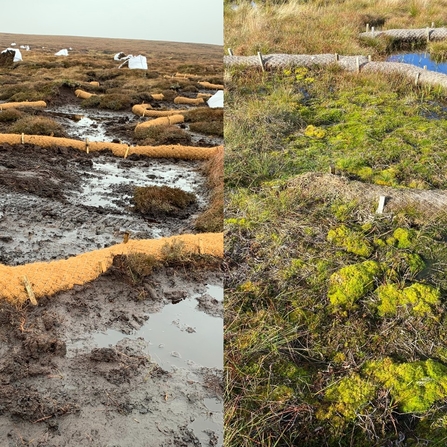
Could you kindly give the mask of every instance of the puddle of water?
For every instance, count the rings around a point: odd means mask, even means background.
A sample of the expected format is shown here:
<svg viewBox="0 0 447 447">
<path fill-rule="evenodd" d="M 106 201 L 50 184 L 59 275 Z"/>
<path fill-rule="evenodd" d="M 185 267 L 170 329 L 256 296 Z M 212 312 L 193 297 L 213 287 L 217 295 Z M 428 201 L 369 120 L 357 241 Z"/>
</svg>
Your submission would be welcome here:
<svg viewBox="0 0 447 447">
<path fill-rule="evenodd" d="M 85 184 L 78 196 L 84 205 L 117 208 L 119 207 L 113 202 L 114 197 L 110 193 L 110 188 L 114 185 L 149 186 L 169 185 L 171 187 L 179 188 L 185 191 L 195 193 L 200 207 L 206 204 L 201 191 L 205 190 L 203 185 L 204 179 L 192 165 L 165 162 L 161 163 L 155 159 L 150 161 L 150 166 L 139 166 L 135 162 L 131 168 L 125 167 L 115 160 L 101 156 L 93 160 L 93 171 L 82 171 L 86 176 Z M 121 199 L 129 199 L 131 196 L 122 196 Z"/>
<path fill-rule="evenodd" d="M 72 134 L 81 139 L 87 138 L 91 141 L 111 141 L 112 138 L 106 136 L 107 132 L 107 122 L 113 121 L 115 122 L 119 119 L 124 119 L 128 122 L 135 121 L 136 117 L 133 113 L 120 111 L 110 111 L 98 109 L 88 109 L 75 105 L 67 105 L 63 106 L 50 107 L 46 110 L 57 115 L 54 118 L 63 125 L 68 134 Z M 72 119 L 73 116 L 81 116 L 81 119 Z M 131 143 L 126 140 L 120 140 L 124 143 Z"/>
<path fill-rule="evenodd" d="M 222 446 L 222 442 L 223 413 L 223 402 L 217 399 L 204 398 L 204 401 L 207 411 L 205 415 L 196 419 L 189 427 L 192 429 L 203 445 L 215 445 L 218 447 Z M 214 432 L 217 437 L 217 444 L 211 444 L 207 432 Z"/>
<path fill-rule="evenodd" d="M 91 334 L 93 341 L 89 339 L 76 341 L 72 343 L 67 343 L 67 352 L 75 352 L 87 344 L 91 347 L 105 347 L 114 346 L 126 337 L 131 340 L 144 339 L 147 343 L 146 351 L 157 364 L 164 369 L 169 370 L 174 367 L 188 369 L 198 366 L 223 369 L 223 319 L 211 316 L 196 309 L 198 303 L 196 299 L 199 295 L 195 295 L 175 304 L 165 305 L 159 313 L 152 313 L 146 323 L 138 330 L 129 335 L 113 329 Z M 223 286 L 207 285 L 206 293 L 222 302 L 223 296 Z"/>
<path fill-rule="evenodd" d="M 443 63 L 437 63 L 432 60 L 429 53 L 414 53 L 398 54 L 390 56 L 387 61 L 393 62 L 397 62 L 410 64 L 422 68 L 426 66 L 428 70 L 437 72 L 447 74 L 447 62 Z"/>
</svg>

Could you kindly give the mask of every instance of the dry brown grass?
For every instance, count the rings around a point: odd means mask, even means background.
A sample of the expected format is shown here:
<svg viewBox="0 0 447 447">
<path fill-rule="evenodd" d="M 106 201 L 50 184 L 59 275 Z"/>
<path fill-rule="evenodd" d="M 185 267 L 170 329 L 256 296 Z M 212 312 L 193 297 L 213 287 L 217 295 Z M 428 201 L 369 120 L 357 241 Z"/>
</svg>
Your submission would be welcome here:
<svg viewBox="0 0 447 447">
<path fill-rule="evenodd" d="M 140 145 L 145 146 L 145 145 L 149 146 L 167 144 L 174 144 L 189 145 L 191 142 L 191 137 L 189 133 L 173 125 L 171 126 L 160 126 L 142 127 L 138 127 L 135 132 L 135 138 L 140 140 Z"/>
<path fill-rule="evenodd" d="M 197 201 L 194 194 L 182 190 L 178 188 L 173 188 L 166 186 L 149 186 L 147 187 L 135 187 L 134 194 L 135 210 L 146 215 L 159 217 L 165 215 L 170 216 L 175 215 L 185 209 Z"/>
<path fill-rule="evenodd" d="M 10 132 L 19 134 L 23 133 L 29 135 L 40 135 L 60 137 L 66 137 L 66 134 L 62 126 L 53 120 L 49 118 L 28 115 L 21 118 L 16 121 L 10 128 Z"/>
<path fill-rule="evenodd" d="M 221 146 L 214 156 L 204 163 L 203 169 L 207 177 L 207 185 L 212 189 L 210 205 L 208 209 L 198 217 L 195 223 L 195 227 L 198 231 L 211 232 L 219 232 L 223 231 L 223 227 L 224 187 L 224 175 L 223 171 L 224 161 L 224 148 Z"/>
<path fill-rule="evenodd" d="M 252 55 L 259 51 L 265 53 L 316 54 L 331 53 L 348 54 L 376 54 L 374 48 L 365 48 L 357 35 L 365 30 L 366 23 L 381 29 L 404 28 L 424 28 L 434 23 L 436 27 L 446 25 L 447 0 L 374 0 L 362 3 L 357 0 L 333 1 L 315 1 L 303 2 L 299 0 L 292 0 L 280 6 L 252 8 L 248 2 L 240 5 L 237 10 L 225 8 L 225 46 L 233 49 L 235 55 Z"/>
</svg>

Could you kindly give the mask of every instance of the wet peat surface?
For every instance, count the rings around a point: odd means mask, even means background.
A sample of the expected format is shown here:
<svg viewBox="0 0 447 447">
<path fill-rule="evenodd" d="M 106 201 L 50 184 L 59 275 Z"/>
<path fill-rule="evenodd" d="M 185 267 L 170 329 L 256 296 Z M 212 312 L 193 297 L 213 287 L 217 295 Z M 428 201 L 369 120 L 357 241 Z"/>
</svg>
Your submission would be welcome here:
<svg viewBox="0 0 447 447">
<path fill-rule="evenodd" d="M 119 262 L 94 282 L 40 300 L 37 307 L 26 307 L 20 310 L 4 305 L 0 309 L 0 432 L 5 446 L 39 446 L 43 447 L 80 446 L 222 446 L 222 278 L 218 268 L 203 271 L 160 267 L 155 273 L 136 284 L 124 273 Z M 207 344 L 200 344 L 205 337 Z"/>
<path fill-rule="evenodd" d="M 117 265 L 91 283 L 39 300 L 39 306 L 16 309 L 4 304 L 0 306 L 0 445 L 38 447 L 221 446 L 223 426 L 222 374 L 223 342 L 223 282 L 219 264 L 202 271 L 198 269 L 161 267 L 150 276 L 137 282 Z M 65 258 L 121 242 L 126 232 L 134 239 L 148 239 L 193 232 L 193 221 L 208 205 L 209 195 L 200 162 L 166 159 L 155 159 L 132 155 L 125 159 L 115 157 L 110 153 L 86 153 L 66 147 L 44 148 L 27 144 L 14 146 L 0 144 L 0 264 L 14 265 Z M 56 106 L 51 112 L 64 125 L 70 138 L 92 138 L 92 128 L 98 140 L 132 142 L 133 129 L 139 118 L 125 112 L 88 111 L 80 120 L 66 116 L 79 112 L 76 104 Z M 176 187 L 195 195 L 197 202 L 185 210 L 169 216 L 146 216 L 134 211 L 133 192 L 135 187 L 152 185 Z M 191 135 L 195 145 L 212 146 L 222 141 L 199 135 Z"/>
<path fill-rule="evenodd" d="M 168 236 L 191 231 L 193 221 L 207 205 L 206 180 L 200 171 L 200 163 L 177 160 L 163 160 L 132 156 L 124 160 L 111 155 L 89 154 L 70 148 L 44 148 L 28 145 L 10 146 L 4 143 L 0 148 L 0 263 L 10 265 L 64 258 L 121 242 L 126 231 L 133 239 L 149 239 Z M 144 216 L 134 211 L 133 192 L 135 186 L 147 186 L 152 185 L 176 187 L 196 195 L 196 204 L 174 216 Z"/>
</svg>

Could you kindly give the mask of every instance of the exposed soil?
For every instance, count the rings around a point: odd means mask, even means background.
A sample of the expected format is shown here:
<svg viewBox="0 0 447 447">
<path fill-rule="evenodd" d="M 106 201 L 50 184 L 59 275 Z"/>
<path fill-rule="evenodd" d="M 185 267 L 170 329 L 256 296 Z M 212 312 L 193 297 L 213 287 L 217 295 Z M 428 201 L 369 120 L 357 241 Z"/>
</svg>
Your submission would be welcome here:
<svg viewBox="0 0 447 447">
<path fill-rule="evenodd" d="M 122 273 L 119 263 L 106 274 L 87 286 L 74 289 L 40 301 L 38 307 L 29 307 L 19 310 L 2 304 L 0 311 L 0 353 L 0 434 L 6 434 L 1 445 L 16 446 L 147 446 L 180 446 L 221 445 L 222 413 L 222 385 L 221 366 L 206 367 L 190 362 L 188 367 L 161 368 L 148 353 L 148 340 L 125 338 L 116 344 L 108 346 L 95 346 L 94 334 L 109 329 L 129 334 L 145 325 L 150 326 L 151 320 L 164 305 L 173 306 L 168 297 L 181 294 L 184 298 L 206 295 L 206 284 L 221 284 L 220 273 L 210 272 L 180 273 L 171 268 L 163 268 L 136 286 L 130 283 L 127 275 Z M 178 330 L 178 337 L 193 337 L 192 332 Z M 172 351 L 171 356 L 181 355 Z M 151 347 L 159 351 L 161 347 Z"/>
<path fill-rule="evenodd" d="M 43 148 L 26 144 L 13 147 L 6 144 L 0 146 L 0 263 L 14 265 L 41 260 L 59 259 L 121 242 L 126 231 L 133 239 L 145 239 L 191 232 L 193 220 L 207 204 L 207 193 L 203 176 L 198 171 L 199 164 L 187 161 L 150 159 L 134 155 L 125 160 L 97 153 L 88 154 L 71 148 Z M 169 217 L 164 216 L 148 218 L 133 210 L 133 187 L 153 184 L 176 186 L 186 189 L 197 196 L 197 203 Z"/>
</svg>

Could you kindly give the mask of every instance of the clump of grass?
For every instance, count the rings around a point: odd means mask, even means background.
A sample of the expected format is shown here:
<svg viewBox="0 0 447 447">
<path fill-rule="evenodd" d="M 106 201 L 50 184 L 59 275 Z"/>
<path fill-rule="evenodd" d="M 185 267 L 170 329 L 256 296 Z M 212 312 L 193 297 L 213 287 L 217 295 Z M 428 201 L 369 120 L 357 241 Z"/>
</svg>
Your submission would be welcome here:
<svg viewBox="0 0 447 447">
<path fill-rule="evenodd" d="M 124 94 L 115 93 L 113 94 L 109 94 L 101 95 L 100 98 L 99 107 L 104 109 L 113 110 L 126 110 L 131 108 L 131 102 L 129 96 Z"/>
<path fill-rule="evenodd" d="M 207 107 L 198 107 L 184 112 L 185 121 L 191 123 L 208 121 L 206 122 L 223 122 L 223 110 L 218 108 L 214 109 Z"/>
<path fill-rule="evenodd" d="M 11 109 L 2 110 L 0 113 L 0 122 L 9 122 L 16 121 L 21 118 L 23 117 L 23 112 L 13 108 L 9 108 Z"/>
<path fill-rule="evenodd" d="M 429 43 L 428 50 L 432 59 L 437 63 L 442 63 L 446 61 L 447 61 L 447 43 L 443 41 L 437 42 L 439 41 L 434 41 Z"/>
<path fill-rule="evenodd" d="M 172 125 L 170 126 L 153 126 L 142 128 L 137 128 L 135 132 L 135 138 L 140 141 L 140 145 L 152 145 L 175 144 L 187 145 L 191 143 L 191 138 L 190 134 L 177 126 Z"/>
<path fill-rule="evenodd" d="M 94 95 L 88 98 L 82 100 L 82 106 L 88 108 L 100 108 L 110 110 L 125 110 L 130 109 L 132 103 L 129 95 L 121 93 L 108 93 L 110 94 L 98 95 Z"/>
<path fill-rule="evenodd" d="M 10 132 L 19 134 L 23 133 L 29 135 L 40 135 L 61 137 L 65 137 L 66 134 L 62 126 L 55 121 L 49 118 L 34 116 L 25 116 L 17 120 L 10 128 Z"/>
<path fill-rule="evenodd" d="M 59 88 L 58 84 L 52 81 L 42 81 L 32 82 L 28 80 L 24 80 L 24 81 L 13 85 L 5 86 L 0 94 L 0 99 L 2 99 L 14 102 L 31 101 L 45 100 L 47 101 L 57 96 L 59 92 Z"/>
<path fill-rule="evenodd" d="M 142 253 L 132 253 L 127 255 L 121 255 L 118 263 L 121 269 L 131 278 L 133 283 L 136 284 L 142 281 L 145 277 L 149 276 L 153 273 L 154 269 L 160 266 L 160 261 L 156 258 L 154 256 Z M 114 260 L 114 265 L 116 262 Z"/>
<path fill-rule="evenodd" d="M 214 109 L 206 107 L 199 107 L 194 109 L 184 112 L 185 122 L 190 123 L 190 129 L 200 133 L 223 136 L 223 109 L 218 108 Z"/>
<path fill-rule="evenodd" d="M 220 267 L 221 263 L 220 259 L 212 256 L 194 253 L 186 249 L 185 243 L 181 240 L 175 238 L 172 242 L 166 243 L 162 246 L 161 253 L 164 265 L 166 266 L 178 268 L 179 267 L 189 268 L 203 270 L 213 270 Z"/>
<path fill-rule="evenodd" d="M 218 136 L 223 137 L 223 123 L 214 121 L 215 122 L 201 122 L 191 123 L 189 127 L 191 131 L 207 135 L 214 135 Z"/>
<path fill-rule="evenodd" d="M 81 103 L 83 107 L 88 108 L 96 108 L 100 106 L 101 98 L 99 95 L 94 95 L 89 98 L 83 99 Z"/>
<path fill-rule="evenodd" d="M 173 188 L 166 186 L 150 186 L 146 187 L 136 187 L 134 191 L 134 196 L 135 210 L 146 215 L 159 217 L 161 215 L 173 216 L 180 215 L 190 206 L 196 202 L 195 195 L 189 192 L 186 192 L 178 188 Z"/>
</svg>

